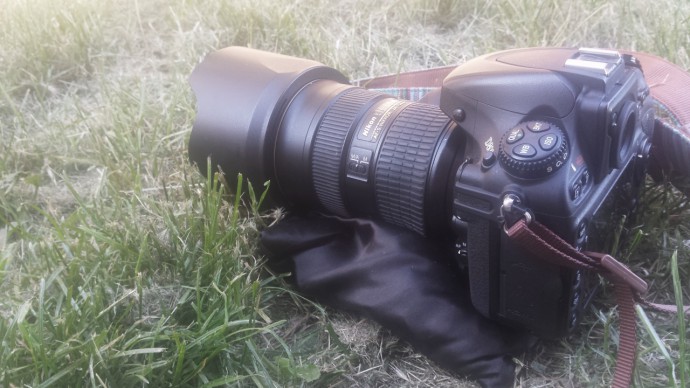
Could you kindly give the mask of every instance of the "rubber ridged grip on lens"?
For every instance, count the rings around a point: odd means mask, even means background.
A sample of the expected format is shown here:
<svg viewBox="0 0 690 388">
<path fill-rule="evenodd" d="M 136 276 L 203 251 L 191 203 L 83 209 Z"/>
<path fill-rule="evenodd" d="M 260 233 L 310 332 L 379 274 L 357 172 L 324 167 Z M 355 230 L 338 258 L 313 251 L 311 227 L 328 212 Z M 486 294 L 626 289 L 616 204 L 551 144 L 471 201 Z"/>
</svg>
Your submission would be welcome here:
<svg viewBox="0 0 690 388">
<path fill-rule="evenodd" d="M 351 88 L 340 95 L 327 111 L 315 134 L 313 150 L 311 161 L 313 185 L 318 199 L 323 207 L 335 214 L 343 216 L 347 216 L 342 194 L 343 190 L 341 186 L 342 166 L 342 156 L 347 136 L 362 107 L 369 101 L 379 96 L 379 93 L 357 88 Z"/>
<path fill-rule="evenodd" d="M 412 104 L 405 108 L 397 117 L 385 135 L 376 166 L 376 202 L 381 216 L 387 221 L 401 225 L 420 233 L 424 233 L 424 204 L 427 179 L 430 171 L 436 145 L 444 129 L 450 120 L 438 107 L 424 104 Z"/>
</svg>

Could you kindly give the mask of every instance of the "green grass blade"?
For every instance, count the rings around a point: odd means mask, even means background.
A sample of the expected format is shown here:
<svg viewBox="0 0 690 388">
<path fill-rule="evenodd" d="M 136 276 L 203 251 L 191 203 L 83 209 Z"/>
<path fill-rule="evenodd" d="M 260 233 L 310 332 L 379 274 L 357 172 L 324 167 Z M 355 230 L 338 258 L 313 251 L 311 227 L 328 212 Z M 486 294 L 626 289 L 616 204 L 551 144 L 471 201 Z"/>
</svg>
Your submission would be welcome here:
<svg viewBox="0 0 690 388">
<path fill-rule="evenodd" d="M 652 339 L 654 344 L 665 360 L 669 371 L 668 375 L 670 381 L 674 387 L 678 385 L 675 368 L 675 365 L 663 341 L 654 327 L 644 310 L 640 305 L 636 304 L 635 307 L 637 316 L 646 332 Z"/>
<path fill-rule="evenodd" d="M 671 259 L 671 263 L 673 286 L 674 295 L 677 308 L 677 316 L 679 343 L 679 347 L 678 351 L 679 355 L 679 365 L 678 372 L 680 380 L 680 386 L 685 387 L 687 380 L 687 371 L 688 367 L 687 362 L 686 345 L 686 319 L 683 301 L 683 291 L 681 283 L 678 265 L 678 251 L 674 251 Z"/>
</svg>

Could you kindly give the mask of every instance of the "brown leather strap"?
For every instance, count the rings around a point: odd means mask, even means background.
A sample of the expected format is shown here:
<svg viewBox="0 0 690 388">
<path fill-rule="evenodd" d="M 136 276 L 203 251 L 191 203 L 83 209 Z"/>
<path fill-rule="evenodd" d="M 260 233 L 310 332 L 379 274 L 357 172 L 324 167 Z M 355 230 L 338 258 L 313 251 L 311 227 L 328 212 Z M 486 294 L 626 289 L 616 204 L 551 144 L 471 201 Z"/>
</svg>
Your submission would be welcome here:
<svg viewBox="0 0 690 388">
<path fill-rule="evenodd" d="M 595 270 L 613 281 L 621 281 L 637 295 L 644 295 L 647 290 L 646 282 L 633 273 L 629 268 L 609 255 L 595 252 L 581 252 L 543 225 L 535 221 L 529 223 L 522 218 L 513 225 L 505 230 L 507 236 L 535 255 L 539 259 L 545 260 L 558 265 L 575 269 Z"/>
<path fill-rule="evenodd" d="M 618 304 L 619 326 L 619 341 L 615 372 L 611 386 L 615 388 L 629 388 L 635 368 L 637 342 L 636 329 L 635 300 L 632 288 L 628 286 L 624 280 L 614 277 L 613 281 L 617 304 Z"/>
<path fill-rule="evenodd" d="M 578 251 L 558 236 L 542 225 L 534 221 L 529 224 L 524 220 L 520 220 L 505 231 L 510 238 L 535 255 L 536 258 L 558 263 L 571 268 L 593 269 L 607 277 L 614 283 L 614 288 L 619 309 L 619 345 L 615 372 L 612 386 L 616 388 L 624 388 L 629 387 L 634 370 L 637 342 L 633 287 L 646 292 L 646 284 L 641 280 L 642 287 L 637 282 L 639 278 L 631 282 L 623 268 L 628 268 L 608 255 L 598 254 L 586 255 Z M 602 264 L 602 261 L 617 263 L 615 264 Z M 617 268 L 612 271 L 605 267 Z"/>
<path fill-rule="evenodd" d="M 441 67 L 383 76 L 355 81 L 354 84 L 369 89 L 394 88 L 418 88 L 416 87 L 432 88 L 441 87 L 445 77 L 458 66 L 446 66 Z"/>
<path fill-rule="evenodd" d="M 641 297 L 647 292 L 647 284 L 633 273 L 629 268 L 609 255 L 595 252 L 580 252 L 547 228 L 535 221 L 529 223 L 524 220 L 520 220 L 504 231 L 510 238 L 535 255 L 536 258 L 545 260 L 555 264 L 571 268 L 595 270 L 610 280 L 614 285 L 614 290 L 618 306 L 619 320 L 619 343 L 616 366 L 612 386 L 616 388 L 629 387 L 633 375 L 636 356 L 637 339 L 636 335 L 635 302 L 639 302 L 658 311 L 676 313 L 678 308 L 674 305 L 664 305 L 647 302 Z M 685 306 L 683 313 L 690 315 L 690 306 Z"/>
<path fill-rule="evenodd" d="M 680 67 L 663 59 L 650 54 L 635 52 L 628 52 L 637 58 L 641 65 L 652 95 L 658 103 L 657 126 L 654 132 L 652 154 L 652 165 L 649 172 L 657 179 L 662 177 L 661 173 L 673 182 L 675 186 L 686 194 L 690 196 L 690 143 L 690 74 Z"/>
<path fill-rule="evenodd" d="M 639 298 L 641 299 L 637 299 L 637 303 L 641 304 L 643 306 L 655 311 L 668 314 L 675 314 L 680 313 L 690 317 L 690 305 L 683 306 L 681 311 L 679 313 L 677 305 L 673 304 L 662 304 L 654 303 L 650 302 L 645 299 Z"/>
<path fill-rule="evenodd" d="M 598 270 L 600 265 L 590 258 L 577 250 L 556 235 L 547 228 L 536 222 L 531 224 L 532 227 L 528 227 L 526 221 L 521 219 L 505 231 L 510 238 L 519 242 L 532 253 L 541 259 L 545 260 L 557 265 L 568 267 L 574 269 Z"/>
<path fill-rule="evenodd" d="M 652 96 L 664 106 L 673 117 L 686 137 L 690 139 L 690 86 L 690 74 L 684 69 L 662 58 L 646 53 L 630 51 L 622 51 L 623 53 L 633 55 L 640 63 L 647 82 L 650 87 Z M 370 89 L 385 88 L 412 88 L 421 87 L 428 88 L 441 87 L 445 77 L 457 67 L 455 66 L 445 66 L 436 68 L 394 74 L 356 81 L 357 85 Z"/>
<path fill-rule="evenodd" d="M 650 54 L 638 52 L 629 51 L 624 53 L 633 55 L 640 63 L 644 73 L 645 78 L 651 90 L 651 95 L 665 107 L 674 117 L 687 137 L 690 137 L 690 74 L 684 69 L 664 59 Z"/>
</svg>

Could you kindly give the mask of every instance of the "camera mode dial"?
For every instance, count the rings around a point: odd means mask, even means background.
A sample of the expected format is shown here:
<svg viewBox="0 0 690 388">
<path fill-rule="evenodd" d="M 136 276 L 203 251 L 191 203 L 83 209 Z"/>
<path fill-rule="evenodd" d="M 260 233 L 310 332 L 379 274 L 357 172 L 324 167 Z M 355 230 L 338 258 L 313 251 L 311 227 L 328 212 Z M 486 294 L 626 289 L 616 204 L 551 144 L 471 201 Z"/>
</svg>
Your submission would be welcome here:
<svg viewBox="0 0 690 388">
<path fill-rule="evenodd" d="M 520 178 L 535 179 L 546 177 L 558 170 L 566 162 L 569 153 L 566 135 L 557 125 L 543 120 L 534 120 L 521 123 L 506 132 L 501 141 L 499 148 L 499 159 L 503 167 L 511 174 Z"/>
</svg>

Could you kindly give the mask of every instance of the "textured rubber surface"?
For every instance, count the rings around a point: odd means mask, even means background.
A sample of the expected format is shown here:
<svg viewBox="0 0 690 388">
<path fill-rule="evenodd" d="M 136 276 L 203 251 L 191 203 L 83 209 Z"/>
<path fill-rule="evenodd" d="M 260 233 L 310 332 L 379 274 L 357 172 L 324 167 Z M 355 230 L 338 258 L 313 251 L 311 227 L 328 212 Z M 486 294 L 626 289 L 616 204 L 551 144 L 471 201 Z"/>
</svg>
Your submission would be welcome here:
<svg viewBox="0 0 690 388">
<path fill-rule="evenodd" d="M 423 234 L 425 229 L 424 217 L 424 206 L 427 178 L 430 172 L 434 151 L 444 129 L 450 120 L 437 106 L 423 104 L 412 104 L 405 108 L 395 120 L 385 135 L 375 170 L 376 194 L 377 207 L 383 219 Z"/>
<path fill-rule="evenodd" d="M 328 110 L 315 134 L 314 144 L 311 162 L 313 185 L 321 205 L 332 213 L 343 216 L 347 216 L 346 210 L 342 196 L 341 178 L 343 174 L 342 157 L 347 136 L 359 112 L 367 102 L 381 95 L 381 94 L 358 88 L 353 88 L 346 91 L 338 98 Z"/>
</svg>

